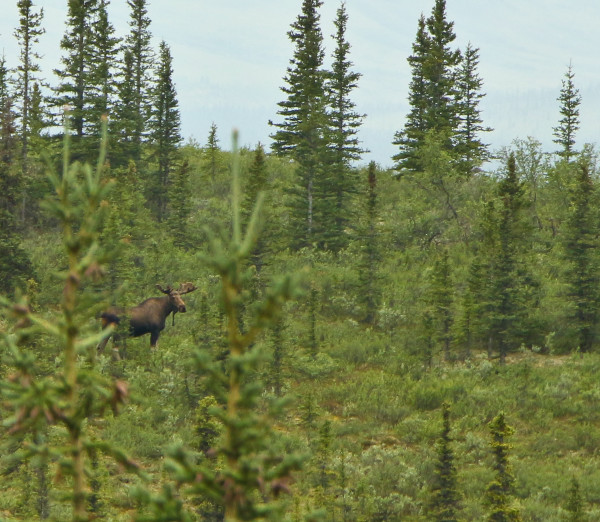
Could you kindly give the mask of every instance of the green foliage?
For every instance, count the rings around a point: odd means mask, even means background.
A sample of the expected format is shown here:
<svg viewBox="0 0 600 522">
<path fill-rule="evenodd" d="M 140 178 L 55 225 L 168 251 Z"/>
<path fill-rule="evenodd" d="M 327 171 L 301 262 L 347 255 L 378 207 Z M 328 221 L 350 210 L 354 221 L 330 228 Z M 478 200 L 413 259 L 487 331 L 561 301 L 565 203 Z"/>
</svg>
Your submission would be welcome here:
<svg viewBox="0 0 600 522">
<path fill-rule="evenodd" d="M 114 96 L 116 89 L 116 81 L 113 74 L 120 48 L 120 39 L 114 36 L 115 30 L 108 18 L 108 0 L 99 0 L 96 17 L 92 27 L 93 54 L 91 59 L 93 75 L 91 81 L 92 85 L 89 115 L 88 118 L 92 128 L 92 134 L 100 137 L 102 125 L 102 116 L 107 116 L 113 112 Z"/>
<path fill-rule="evenodd" d="M 580 122 L 579 117 L 579 106 L 581 103 L 581 97 L 574 84 L 574 72 L 570 63 L 562 81 L 562 86 L 558 100 L 560 103 L 560 112 L 561 118 L 558 126 L 553 129 L 553 133 L 555 137 L 554 142 L 561 147 L 557 154 L 568 163 L 576 153 L 574 149 L 575 141 L 575 134 L 579 127 Z"/>
<path fill-rule="evenodd" d="M 442 407 L 443 427 L 438 443 L 437 451 L 438 455 L 438 459 L 436 463 L 435 478 L 432 487 L 431 513 L 435 520 L 448 522 L 458 520 L 459 496 L 457 489 L 457 474 L 454 459 L 454 454 L 450 445 L 451 441 L 450 434 L 450 409 L 448 404 L 444 403 Z"/>
<path fill-rule="evenodd" d="M 483 126 L 479 104 L 485 94 L 481 92 L 483 82 L 477 72 L 479 61 L 479 50 L 468 43 L 458 71 L 456 102 L 459 122 L 457 131 L 455 148 L 458 159 L 458 169 L 464 176 L 468 177 L 480 170 L 481 165 L 491 157 L 488 146 L 482 142 L 479 135 L 483 132 L 490 132 L 491 128 Z"/>
<path fill-rule="evenodd" d="M 586 164 L 578 165 L 577 183 L 572 193 L 572 201 L 569 214 L 564 228 L 564 251 L 566 279 L 568 286 L 567 298 L 573 308 L 570 314 L 570 324 L 574 342 L 581 351 L 590 351 L 596 343 L 598 318 L 599 296 L 597 291 L 598 275 L 598 262 L 595 253 L 595 248 L 597 243 L 596 236 L 593 231 L 597 218 L 595 210 L 595 188 Z"/>
<path fill-rule="evenodd" d="M 134 161 L 139 161 L 142 153 L 141 147 L 148 130 L 146 123 L 150 112 L 150 95 L 151 89 L 150 72 L 152 68 L 153 53 L 150 45 L 151 35 L 149 28 L 151 21 L 147 14 L 147 0 L 126 0 L 130 10 L 130 18 L 129 23 L 130 31 L 125 39 L 124 58 L 124 79 L 130 81 L 133 89 L 129 90 L 126 86 L 121 92 L 120 101 L 122 108 L 127 111 L 126 116 L 125 136 L 130 145 L 129 150 Z M 131 109 L 127 110 L 124 105 L 131 102 Z"/>
<path fill-rule="evenodd" d="M 111 106 L 109 158 L 88 178 L 88 167 L 71 167 L 65 179 L 78 178 L 65 206 L 46 217 L 34 210 L 51 186 L 41 180 L 43 154 L 51 166 L 60 164 L 59 142 L 48 135 L 41 78 L 32 83 L 27 163 L 20 161 L 22 77 L 0 61 L 0 96 L 4 107 L 0 180 L 0 265 L 4 293 L 26 291 L 29 309 L 7 304 L 0 322 L 2 387 L 5 449 L 0 456 L 0 515 L 8 520 L 44 518 L 67 521 L 74 513 L 67 499 L 74 485 L 70 433 L 79 428 L 84 447 L 87 515 L 112 520 L 222 520 L 227 509 L 238 509 L 238 518 L 264 517 L 279 520 L 430 520 L 443 512 L 429 509 L 438 479 L 456 465 L 454 488 L 461 507 L 448 517 L 483 521 L 489 513 L 485 485 L 495 494 L 503 489 L 488 466 L 487 421 L 508 410 L 515 425 L 510 458 L 514 480 L 511 492 L 523 520 L 557 520 L 569 516 L 566 477 L 577 476 L 589 520 L 600 519 L 595 499 L 600 499 L 597 325 L 597 256 L 595 249 L 597 154 L 591 145 L 556 163 L 535 138 L 516 140 L 499 152 L 500 169 L 482 171 L 485 152 L 478 103 L 482 98 L 477 49 L 469 46 L 454 66 L 453 27 L 445 18 L 445 2 L 436 2 L 430 18 L 422 17 L 411 58 L 410 112 L 404 130 L 397 134 L 399 176 L 375 165 L 351 167 L 360 154 L 356 133 L 362 121 L 350 99 L 360 75 L 351 70 L 344 7 L 337 12 L 332 71 L 325 70 L 317 2 L 305 2 L 289 36 L 295 46 L 275 134 L 283 150 L 243 149 L 235 156 L 221 149 L 214 123 L 206 144 L 172 142 L 159 185 L 159 138 L 149 139 L 150 101 L 160 104 L 149 84 L 153 64 L 146 1 L 130 0 L 131 25 L 119 63 L 106 69 L 115 41 L 102 1 L 96 1 L 88 49 L 98 67 L 85 78 L 84 139 L 75 156 L 90 156 L 97 148 L 98 113 Z M 162 332 L 160 347 L 149 352 L 146 339 L 127 339 L 126 359 L 114 362 L 93 352 L 101 331 L 94 316 L 110 302 L 130 306 L 148 297 L 153 285 L 192 279 L 200 290 L 185 300 L 188 310 Z M 77 350 L 76 406 L 68 407 L 64 349 L 68 331 L 60 296 L 74 294 L 81 296 L 72 324 L 88 346 Z M 98 249 L 77 259 L 75 281 L 61 240 L 64 220 L 72 225 L 71 247 L 89 239 Z M 98 176 L 115 186 L 90 213 L 82 205 Z M 127 476 L 112 457 L 128 462 L 117 446 L 144 462 L 144 478 Z M 277 273 L 307 272 L 303 301 L 286 302 L 295 287 Z M 127 381 L 131 400 L 114 417 L 109 410 Z M 440 432 L 438 408 L 452 402 L 453 425 Z M 18 396 L 35 405 L 28 411 L 9 404 Z M 16 420 L 31 427 L 27 433 L 8 433 Z M 241 176 L 245 197 L 231 183 L 232 171 Z M 289 480 L 299 454 L 308 465 Z M 253 211 L 256 198 L 264 200 L 261 220 Z M 102 226 L 90 233 L 90 222 L 103 214 Z M 291 391 L 295 395 L 285 410 L 278 407 Z M 62 410 L 50 410 L 49 403 L 58 397 Z M 10 111 L 11 97 L 16 96 L 17 115 Z"/>
<path fill-rule="evenodd" d="M 349 167 L 352 161 L 359 160 L 363 151 L 359 144 L 358 133 L 364 117 L 355 111 L 355 105 L 350 96 L 357 87 L 361 75 L 351 70 L 353 64 L 349 59 L 350 44 L 346 41 L 346 33 L 348 17 L 344 3 L 338 8 L 335 22 L 336 32 L 333 36 L 337 45 L 333 54 L 332 69 L 328 76 L 326 88 L 329 92 L 330 100 L 329 116 L 331 120 L 330 140 L 332 152 L 331 165 L 328 170 L 330 179 L 328 185 L 329 215 L 324 218 L 328 221 L 327 232 L 327 246 L 336 252 L 348 245 L 348 228 L 355 227 L 352 200 L 358 191 L 358 179 L 356 170 Z"/>
<path fill-rule="evenodd" d="M 196 464 L 188 453 L 181 448 L 172 450 L 169 466 L 178 484 L 187 484 L 189 493 L 202 496 L 223 507 L 226 520 L 252 520 L 256 518 L 274 518 L 281 509 L 278 500 L 279 495 L 287 490 L 291 471 L 299 466 L 299 458 L 294 455 L 278 455 L 273 444 L 276 439 L 267 417 L 258 412 L 261 385 L 250 379 L 261 359 L 261 352 L 255 342 L 260 333 L 278 313 L 284 302 L 294 295 L 295 284 L 290 276 L 285 277 L 272 287 L 261 302 L 254 304 L 249 321 L 242 327 L 240 320 L 244 304 L 244 288 L 248 284 L 249 274 L 244 268 L 244 261 L 251 255 L 257 232 L 257 216 L 260 206 L 259 200 L 244 235 L 242 237 L 239 201 L 239 162 L 235 161 L 233 169 L 232 235 L 229 240 L 219 238 L 215 232 L 209 233 L 210 253 L 203 257 L 204 261 L 221 279 L 223 305 L 227 321 L 226 330 L 229 351 L 226 370 L 209 362 L 201 351 L 195 355 L 202 368 L 210 374 L 215 383 L 213 391 L 223 406 L 211 409 L 211 414 L 219 421 L 223 434 L 217 444 L 211 449 L 214 459 Z M 163 520 L 166 515 L 172 520 L 188 520 L 189 516 L 173 498 L 172 488 L 166 487 L 161 495 L 144 499 L 151 504 L 152 516 L 140 516 L 138 520 Z"/>
<path fill-rule="evenodd" d="M 14 371 L 11 378 L 0 382 L 4 396 L 13 413 L 4 422 L 9 429 L 9 443 L 21 442 L 30 433 L 33 441 L 23 444 L 23 459 L 38 459 L 37 468 L 45 474 L 43 462 L 55 460 L 61 474 L 70 477 L 71 491 L 66 496 L 72 507 L 71 518 L 75 521 L 89 520 L 86 460 L 90 457 L 92 464 L 98 451 L 108 455 L 130 470 L 138 471 L 138 466 L 110 444 L 93 436 L 92 430 L 107 408 L 116 411 L 127 396 L 127 384 L 101 375 L 96 366 L 95 347 L 101 336 L 87 332 L 87 322 L 98 298 L 88 290 L 90 283 L 102 276 L 102 265 L 105 259 L 98 240 L 106 206 L 103 202 L 109 186 L 100 180 L 105 157 L 100 156 L 95 173 L 88 165 L 70 164 L 68 133 L 65 134 L 63 175 L 50 174 L 56 192 L 55 197 L 47 200 L 46 208 L 61 225 L 62 245 L 67 267 L 61 276 L 63 286 L 62 299 L 59 305 L 60 313 L 56 321 L 50 321 L 38 313 L 33 313 L 25 300 L 13 304 L 2 297 L 2 306 L 17 322 L 11 335 L 4 333 L 2 340 Z M 39 373 L 36 358 L 30 350 L 31 342 L 43 336 L 52 337 L 60 348 L 57 356 L 61 362 L 55 373 L 46 376 Z M 58 426 L 60 435 L 56 440 L 48 438 L 45 433 Z M 40 477 L 38 484 L 42 488 L 45 480 Z M 47 511 L 41 504 L 38 511 Z"/>
<path fill-rule="evenodd" d="M 361 239 L 361 245 L 358 280 L 360 285 L 359 292 L 360 299 L 364 308 L 363 314 L 363 321 L 367 324 L 374 324 L 381 299 L 380 278 L 378 274 L 378 264 L 381 260 L 381 252 L 379 246 L 379 235 L 378 226 L 379 210 L 377 180 L 377 171 L 375 163 L 371 162 L 368 167 L 366 196 L 363 201 L 362 210 L 364 215 L 359 227 L 359 232 Z"/>
<path fill-rule="evenodd" d="M 431 307 L 432 325 L 434 332 L 435 341 L 443 347 L 445 360 L 450 360 L 451 356 L 450 351 L 450 347 L 452 342 L 453 306 L 453 286 L 451 278 L 451 271 L 449 263 L 449 253 L 444 249 L 440 258 L 436 260 L 431 278 L 429 301 Z"/>
<path fill-rule="evenodd" d="M 185 247 L 190 245 L 188 230 L 188 222 L 191 212 L 191 207 L 190 166 L 188 160 L 183 160 L 182 164 L 174 170 L 172 176 L 172 181 L 169 186 L 169 204 L 167 226 L 173 237 L 174 244 L 180 247 Z"/>
<path fill-rule="evenodd" d="M 277 154 L 290 156 L 296 163 L 294 184 L 288 188 L 289 214 L 289 236 L 296 248 L 317 245 L 321 247 L 327 247 L 327 220 L 330 206 L 328 180 L 328 147 L 330 142 L 328 136 L 330 124 L 327 108 L 328 99 L 325 84 L 326 74 L 323 68 L 324 52 L 318 9 L 323 3 L 319 0 L 304 0 L 301 13 L 287 34 L 294 45 L 294 55 L 290 62 L 287 75 L 284 79 L 287 85 L 281 89 L 287 95 L 287 99 L 279 103 L 279 115 L 283 117 L 284 122 L 272 124 L 279 129 L 272 135 L 273 141 L 272 148 Z"/>
<path fill-rule="evenodd" d="M 148 185 L 149 200 L 154 207 L 155 214 L 159 222 L 167 219 L 168 201 L 168 190 L 170 183 L 171 172 L 176 158 L 178 145 L 181 141 L 180 130 L 180 118 L 176 93 L 172 77 L 173 72 L 171 52 L 166 42 L 162 41 L 160 45 L 159 59 L 156 71 L 156 77 L 149 125 L 150 131 L 150 140 L 154 150 L 153 157 L 156 162 L 156 173 Z"/>
<path fill-rule="evenodd" d="M 214 183 L 218 173 L 221 168 L 220 154 L 220 148 L 218 144 L 217 127 L 215 123 L 213 122 L 210 129 L 208 139 L 206 146 L 206 153 L 207 157 L 206 162 L 211 181 Z"/>
<path fill-rule="evenodd" d="M 36 133 L 35 128 L 39 121 L 34 106 L 34 87 L 39 85 L 36 73 L 40 72 L 40 68 L 37 62 L 41 57 L 35 49 L 35 45 L 39 43 L 39 37 L 45 33 L 42 23 L 43 17 L 43 7 L 37 13 L 33 8 L 33 0 L 18 0 L 17 5 L 20 14 L 19 25 L 14 34 L 19 44 L 20 52 L 20 63 L 17 69 L 17 82 L 18 88 L 15 96 L 20 107 L 21 125 L 20 135 L 22 148 L 22 160 L 26 161 L 28 153 L 29 141 L 32 135 Z"/>
<path fill-rule="evenodd" d="M 504 414 L 500 413 L 489 425 L 492 440 L 491 444 L 494 457 L 494 461 L 495 479 L 487 486 L 486 493 L 486 500 L 490 507 L 490 512 L 487 520 L 501 522 L 521 520 L 519 512 L 516 508 L 511 505 L 511 496 L 513 492 L 514 484 L 514 477 L 508 459 L 508 453 L 510 449 L 507 439 L 513 434 L 513 430 L 505 421 Z"/>
<path fill-rule="evenodd" d="M 399 172 L 417 172 L 422 170 L 416 154 L 428 128 L 426 121 L 426 109 L 428 102 L 426 91 L 426 81 L 425 62 L 430 48 L 430 39 L 426 29 L 425 17 L 421 15 L 418 22 L 418 28 L 415 41 L 412 46 L 413 54 L 407 59 L 412 71 L 412 77 L 409 89 L 409 101 L 411 109 L 406 119 L 404 129 L 395 133 L 393 144 L 399 146 L 400 150 L 392 159 L 396 162 L 395 167 Z"/>
<path fill-rule="evenodd" d="M 91 120 L 88 112 L 92 103 L 91 92 L 94 86 L 92 59 L 94 52 L 93 30 L 92 30 L 94 19 L 98 6 L 98 0 L 75 0 L 68 3 L 67 28 L 61 42 L 61 48 L 65 53 L 61 59 L 63 68 L 54 70 L 61 83 L 55 88 L 55 106 L 69 106 L 70 125 L 78 141 L 75 145 L 77 154 L 81 154 L 81 141 Z"/>
<path fill-rule="evenodd" d="M 17 223 L 17 218 L 19 199 L 21 192 L 23 179 L 20 175 L 17 157 L 17 138 L 11 99 L 7 96 L 3 101 L 0 96 L 0 240 L 0 292 L 11 296 L 17 286 L 23 288 L 25 280 L 32 276 L 32 267 L 27 254 L 20 245 Z"/>
<path fill-rule="evenodd" d="M 569 490 L 569 494 L 568 499 L 565 505 L 565 509 L 569 514 L 567 519 L 571 522 L 583 522 L 588 519 L 584 515 L 583 501 L 581 494 L 579 483 L 576 478 L 573 477 L 571 481 L 571 486 Z"/>
<path fill-rule="evenodd" d="M 456 37 L 453 30 L 454 23 L 446 19 L 446 0 L 436 0 L 430 17 L 426 19 L 422 16 L 419 21 L 417 35 L 413 48 L 414 53 L 408 60 L 412 70 L 412 78 L 409 97 L 411 108 L 403 131 L 397 132 L 393 143 L 401 149 L 393 158 L 396 162 L 395 168 L 401 175 L 407 172 L 421 172 L 423 168 L 419 153 L 427 134 L 433 132 L 445 138 L 441 143 L 444 151 L 451 153 L 453 158 L 456 154 L 453 138 L 456 134 L 461 113 L 470 112 L 475 109 L 475 99 L 477 88 L 473 77 L 474 61 L 470 73 L 470 87 L 474 89 L 469 110 L 456 100 L 465 94 L 459 92 L 456 70 L 462 59 L 460 51 L 452 49 L 451 46 Z"/>
</svg>

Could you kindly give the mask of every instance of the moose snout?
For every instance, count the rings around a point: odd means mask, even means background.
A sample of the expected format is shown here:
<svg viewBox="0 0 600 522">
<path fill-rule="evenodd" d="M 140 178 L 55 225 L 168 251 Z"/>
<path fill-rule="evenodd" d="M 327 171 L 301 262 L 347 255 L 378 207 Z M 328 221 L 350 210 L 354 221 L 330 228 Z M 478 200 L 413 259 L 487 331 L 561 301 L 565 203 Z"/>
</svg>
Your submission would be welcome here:
<svg viewBox="0 0 600 522">
<path fill-rule="evenodd" d="M 185 305 L 181 305 L 180 307 L 179 305 L 179 311 L 180 313 L 184 313 L 186 312 L 186 308 Z"/>
</svg>

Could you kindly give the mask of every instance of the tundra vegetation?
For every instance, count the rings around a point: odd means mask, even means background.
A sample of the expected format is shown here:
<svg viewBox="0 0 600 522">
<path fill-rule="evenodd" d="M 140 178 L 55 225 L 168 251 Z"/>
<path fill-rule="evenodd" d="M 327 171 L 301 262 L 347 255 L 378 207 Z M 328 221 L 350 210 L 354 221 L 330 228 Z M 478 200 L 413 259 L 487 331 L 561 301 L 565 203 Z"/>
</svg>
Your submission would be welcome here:
<svg viewBox="0 0 600 522">
<path fill-rule="evenodd" d="M 42 8 L 30 0 L 18 0 L 20 61 L 0 64 L 0 388 L 1 392 L 0 513 L 1 520 L 219 521 L 252 520 L 402 521 L 457 520 L 596 520 L 600 518 L 599 310 L 598 173 L 595 146 L 577 143 L 580 98 L 571 64 L 557 90 L 556 150 L 544 151 L 536 138 L 515 139 L 511 146 L 494 152 L 484 143 L 487 126 L 477 105 L 484 94 L 475 45 L 459 50 L 442 0 L 432 0 L 432 11 L 415 21 L 416 36 L 410 57 L 409 113 L 391 140 L 399 148 L 389 167 L 361 163 L 360 127 L 365 117 L 352 101 L 361 77 L 354 69 L 345 27 L 352 22 L 342 4 L 332 28 L 334 53 L 326 58 L 317 0 L 304 0 L 288 34 L 295 50 L 282 81 L 282 101 L 273 110 L 273 145 L 223 151 L 217 125 L 207 121 L 207 143 L 181 142 L 173 59 L 166 41 L 153 54 L 146 1 L 130 0 L 129 35 L 116 36 L 102 0 L 69 1 L 61 67 L 52 79 L 41 74 L 37 52 L 44 21 Z M 120 360 L 95 348 L 107 335 L 98 318 L 113 306 L 125 310 L 161 292 L 168 295 L 182 281 L 186 313 L 165 324 L 158 346 L 149 347 L 148 336 L 128 339 L 126 356 Z"/>
</svg>

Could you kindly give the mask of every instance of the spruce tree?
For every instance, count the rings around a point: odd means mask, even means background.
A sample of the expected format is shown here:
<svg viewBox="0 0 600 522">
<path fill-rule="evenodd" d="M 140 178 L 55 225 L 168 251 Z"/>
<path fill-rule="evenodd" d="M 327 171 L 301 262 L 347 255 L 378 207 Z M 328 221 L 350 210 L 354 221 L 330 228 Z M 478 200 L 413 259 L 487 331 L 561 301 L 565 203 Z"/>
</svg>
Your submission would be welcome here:
<svg viewBox="0 0 600 522">
<path fill-rule="evenodd" d="M 205 149 L 207 157 L 208 169 L 210 174 L 210 178 L 213 183 L 216 181 L 217 175 L 220 169 L 220 163 L 219 159 L 220 153 L 219 140 L 217 134 L 217 127 L 214 121 L 211 125 L 207 142 Z"/>
<path fill-rule="evenodd" d="M 91 59 L 93 64 L 91 86 L 91 105 L 88 117 L 90 121 L 91 134 L 100 138 L 103 114 L 112 116 L 116 86 L 114 72 L 117 62 L 117 58 L 120 48 L 120 39 L 114 36 L 115 31 L 113 26 L 108 19 L 108 0 L 99 0 L 96 14 L 92 30 L 92 38 L 93 42 Z"/>
<path fill-rule="evenodd" d="M 168 227 L 172 235 L 174 244 L 180 247 L 189 247 L 191 243 L 188 235 L 187 222 L 191 213 L 191 204 L 190 167 L 189 162 L 186 158 L 182 163 L 180 167 L 174 169 L 172 177 L 172 181 L 169 187 L 169 198 Z"/>
<path fill-rule="evenodd" d="M 122 63 L 116 74 L 116 97 L 114 109 L 114 117 L 110 122 L 110 134 L 113 138 L 111 149 L 111 164 L 118 167 L 127 166 L 128 162 L 139 157 L 139 144 L 135 142 L 135 135 L 137 123 L 137 116 L 135 100 L 136 94 L 134 79 L 134 58 L 130 49 L 124 49 Z"/>
<path fill-rule="evenodd" d="M 409 100 L 411 108 L 403 130 L 396 133 L 393 144 L 398 145 L 400 150 L 393 158 L 396 162 L 395 167 L 399 174 L 420 172 L 423 168 L 419 151 L 425 141 L 427 134 L 433 131 L 439 137 L 443 137 L 443 149 L 454 156 L 454 139 L 458 126 L 456 70 L 461 61 L 461 52 L 457 49 L 452 49 L 452 44 L 456 37 L 453 28 L 454 23 L 447 20 L 445 0 L 436 0 L 430 16 L 426 20 L 422 15 L 419 22 L 416 40 L 413 46 L 413 54 L 408 59 L 412 72 L 412 80 L 410 85 Z"/>
<path fill-rule="evenodd" d="M 553 134 L 555 138 L 553 141 L 559 145 L 560 149 L 557 154 L 568 163 L 576 153 L 574 149 L 576 132 L 579 128 L 579 106 L 581 102 L 581 97 L 574 84 L 574 72 L 570 63 L 568 69 L 562 82 L 562 86 L 558 100 L 560 103 L 560 112 L 561 118 L 558 126 L 553 128 Z"/>
<path fill-rule="evenodd" d="M 31 104 L 28 116 L 30 121 L 28 145 L 28 155 L 30 150 L 36 157 L 40 157 L 43 150 L 45 141 L 42 131 L 51 124 L 51 118 L 49 114 L 44 95 L 42 93 L 39 82 L 34 82 L 31 91 Z"/>
<path fill-rule="evenodd" d="M 61 108 L 68 105 L 71 122 L 70 126 L 73 130 L 76 141 L 73 152 L 75 156 L 80 152 L 80 143 L 87 130 L 89 122 L 89 110 L 92 103 L 91 91 L 93 82 L 94 56 L 93 24 L 98 6 L 98 0 L 70 0 L 68 4 L 67 28 L 61 42 L 61 48 L 64 53 L 61 59 L 63 69 L 55 69 L 55 73 L 58 77 L 60 82 L 55 89 L 54 105 Z"/>
<path fill-rule="evenodd" d="M 426 22 L 430 38 L 430 43 L 424 66 L 426 79 L 426 93 L 428 101 L 425 113 L 425 117 L 428 128 L 453 136 L 457 127 L 457 113 L 455 100 L 456 96 L 455 67 L 460 64 L 461 58 L 460 50 L 450 48 L 456 37 L 453 29 L 454 23 L 447 20 L 445 0 L 436 0 L 432 13 Z M 453 148 L 449 138 L 447 145 L 448 149 Z"/>
<path fill-rule="evenodd" d="M 331 137 L 331 145 L 333 154 L 331 168 L 329 169 L 330 215 L 324 218 L 330 223 L 327 228 L 328 246 L 336 252 L 348 244 L 346 230 L 354 221 L 352 213 L 352 202 L 358 190 L 358 181 L 356 171 L 351 168 L 351 162 L 358 160 L 364 151 L 360 146 L 357 134 L 364 117 L 356 112 L 355 105 L 350 96 L 358 84 L 361 74 L 351 70 L 353 63 L 349 59 L 350 45 L 345 38 L 348 19 L 345 5 L 343 2 L 338 9 L 335 21 L 336 33 L 332 35 L 336 43 L 333 55 L 333 65 L 326 85 L 330 99 Z"/>
<path fill-rule="evenodd" d="M 434 336 L 437 343 L 442 345 L 445 360 L 450 361 L 450 347 L 452 340 L 452 335 L 453 313 L 452 307 L 453 303 L 453 287 L 451 279 L 451 274 L 448 251 L 445 249 L 439 258 L 435 262 L 431 279 L 430 299 L 431 313 L 434 324 L 435 332 Z"/>
<path fill-rule="evenodd" d="M 457 73 L 457 106 L 458 124 L 455 149 L 457 157 L 458 169 L 465 177 L 470 177 L 480 169 L 481 165 L 491 157 L 488 146 L 481 141 L 480 136 L 481 132 L 490 132 L 491 128 L 483 126 L 479 104 L 485 94 L 481 91 L 483 82 L 477 72 L 479 61 L 479 50 L 468 43 L 461 64 Z"/>
<path fill-rule="evenodd" d="M 32 133 L 32 128 L 35 124 L 32 118 L 33 91 L 34 85 L 39 85 L 39 78 L 35 75 L 41 70 L 38 61 L 42 57 L 34 48 L 39 42 L 39 37 L 46 32 L 42 25 L 43 17 L 43 7 L 36 12 L 32 0 L 18 0 L 17 5 L 20 15 L 19 26 L 14 33 L 20 47 L 19 64 L 17 68 L 17 84 L 16 101 L 19 107 L 20 117 L 20 129 L 21 151 L 23 166 L 26 162 L 28 153 L 29 140 Z"/>
<path fill-rule="evenodd" d="M 564 258 L 566 262 L 566 279 L 568 286 L 568 300 L 571 304 L 573 310 L 568 319 L 568 323 L 573 331 L 573 348 L 577 348 L 583 352 L 589 352 L 595 344 L 597 333 L 597 327 L 600 304 L 600 296 L 598 291 L 599 269 L 597 254 L 598 242 L 596 230 L 597 219 L 595 189 L 587 164 L 583 163 L 577 167 L 577 183 L 572 192 L 570 211 L 564 229 Z"/>
<path fill-rule="evenodd" d="M 521 212 L 525 204 L 523 186 L 517 176 L 514 153 L 508 157 L 507 176 L 500 181 L 498 191 L 500 203 L 497 220 L 497 246 L 495 257 L 491 260 L 492 276 L 492 313 L 490 329 L 490 334 L 495 341 L 500 357 L 502 364 L 508 352 L 518 347 L 524 319 L 525 311 L 523 299 L 522 269 L 519 265 L 518 253 L 522 251 L 524 234 L 523 221 Z"/>
<path fill-rule="evenodd" d="M 19 146 L 16 126 L 11 97 L 2 94 L 5 89 L 2 76 L 0 76 L 0 294 L 11 295 L 17 286 L 23 287 L 25 280 L 32 275 L 32 268 L 28 256 L 21 247 L 17 227 L 17 209 L 21 193 L 22 177 L 18 163 Z M 2 72 L 2 62 L 0 62 L 0 75 Z"/>
<path fill-rule="evenodd" d="M 261 143 L 258 143 L 253 154 L 252 162 L 248 169 L 246 186 L 244 199 L 242 203 L 241 214 L 243 222 L 248 224 L 252 212 L 253 206 L 259 194 L 265 190 L 267 183 L 267 174 L 266 157 L 264 149 Z"/>
<path fill-rule="evenodd" d="M 432 496 L 430 508 L 430 513 L 434 520 L 441 522 L 454 522 L 458 520 L 459 498 L 459 494 L 457 490 L 457 473 L 454 461 L 454 453 L 451 447 L 452 440 L 450 436 L 451 427 L 450 424 L 450 406 L 445 402 L 442 406 L 443 426 L 440 437 L 437 442 L 437 450 L 438 460 L 436 461 L 434 479 L 432 486 Z"/>
<path fill-rule="evenodd" d="M 361 228 L 361 258 L 359 262 L 359 283 L 358 294 L 363 310 L 363 323 L 374 325 L 381 298 L 381 290 L 379 286 L 378 268 L 381 260 L 381 254 L 379 249 L 377 225 L 379 213 L 377 182 L 377 168 L 375 162 L 370 162 L 367 172 L 367 179 L 366 200 L 363 205 L 364 209 L 364 216 Z"/>
<path fill-rule="evenodd" d="M 566 511 L 569 513 L 567 518 L 568 522 L 584 522 L 588 519 L 586 518 L 583 506 L 583 501 L 578 480 L 574 476 L 571 481 L 568 498 L 565 507 Z"/>
<path fill-rule="evenodd" d="M 175 161 L 175 157 L 181 140 L 180 131 L 180 117 L 176 92 L 172 77 L 173 73 L 171 52 L 166 42 L 162 41 L 160 45 L 159 60 L 156 71 L 156 78 L 152 101 L 152 116 L 149 124 L 151 141 L 153 148 L 153 154 L 157 164 L 155 176 L 149 187 L 150 202 L 159 221 L 165 220 L 167 214 L 169 177 Z"/>
<path fill-rule="evenodd" d="M 9 86 L 11 79 L 9 70 L 6 64 L 6 60 L 4 54 L 0 58 L 0 103 L 3 108 L 7 102 L 10 98 L 11 114 L 14 114 L 14 110 L 12 108 L 13 103 L 12 96 Z"/>
<path fill-rule="evenodd" d="M 495 522 L 516 522 L 521 520 L 519 512 L 516 508 L 512 506 L 513 502 L 511 498 L 514 492 L 514 478 L 508 458 L 510 447 L 507 440 L 515 431 L 506 423 L 504 414 L 500 413 L 488 426 L 491 434 L 491 445 L 494 458 L 495 479 L 487 486 L 485 497 L 490 510 L 487 520 Z"/>
<path fill-rule="evenodd" d="M 141 156 L 141 145 L 147 133 L 146 123 L 150 107 L 151 91 L 151 83 L 150 79 L 152 67 L 153 53 L 150 43 L 151 35 L 149 28 L 151 22 L 147 12 L 147 0 L 126 0 L 130 10 L 130 31 L 125 40 L 124 53 L 129 53 L 132 61 L 131 80 L 133 85 L 132 108 L 133 124 L 131 140 L 131 147 L 134 161 L 138 161 Z M 125 102 L 122 98 L 121 103 Z"/>
<path fill-rule="evenodd" d="M 326 241 L 323 221 L 328 212 L 326 169 L 329 160 L 328 139 L 330 123 L 327 113 L 327 99 L 325 87 L 326 72 L 323 68 L 324 53 L 322 33 L 319 25 L 320 17 L 317 10 L 322 4 L 322 0 L 304 0 L 301 13 L 292 25 L 288 35 L 295 48 L 284 82 L 288 85 L 280 89 L 287 95 L 287 99 L 279 103 L 279 115 L 283 117 L 283 122 L 272 124 L 279 129 L 272 135 L 273 141 L 272 148 L 278 155 L 289 155 L 296 163 L 294 186 L 289 189 L 290 213 L 290 235 L 296 248 L 318 244 L 323 247 Z"/>
<path fill-rule="evenodd" d="M 421 15 L 418 24 L 417 35 L 412 47 L 413 53 L 408 59 L 412 72 L 412 77 L 409 89 L 409 104 L 411 108 L 406 118 L 406 122 L 403 130 L 396 133 L 392 144 L 399 146 L 399 152 L 392 158 L 396 162 L 394 167 L 400 174 L 421 171 L 418 151 L 425 138 L 428 127 L 426 121 L 426 110 L 427 104 L 425 63 L 429 52 L 430 40 L 426 27 L 425 17 Z"/>
<path fill-rule="evenodd" d="M 243 223 L 249 223 L 253 206 L 255 202 L 261 193 L 266 197 L 266 193 L 268 180 L 267 171 L 266 157 L 263 146 L 259 143 L 254 152 L 252 162 L 248 170 L 248 178 L 245 190 L 245 197 L 241 207 L 241 215 Z M 261 234 L 257 240 L 251 256 L 250 260 L 256 271 L 256 286 L 255 290 L 260 291 L 262 287 L 261 274 L 267 249 L 267 242 L 265 238 L 272 237 L 273 226 L 269 219 L 268 201 L 265 201 L 263 214 Z"/>
<path fill-rule="evenodd" d="M 471 359 L 471 348 L 476 345 L 485 346 L 488 340 L 487 335 L 486 319 L 489 315 L 489 292 L 487 286 L 489 280 L 485 257 L 482 253 L 483 245 L 475 254 L 469 266 L 465 288 L 461 300 L 459 313 L 454 324 L 454 342 L 463 348 L 464 359 Z"/>
</svg>

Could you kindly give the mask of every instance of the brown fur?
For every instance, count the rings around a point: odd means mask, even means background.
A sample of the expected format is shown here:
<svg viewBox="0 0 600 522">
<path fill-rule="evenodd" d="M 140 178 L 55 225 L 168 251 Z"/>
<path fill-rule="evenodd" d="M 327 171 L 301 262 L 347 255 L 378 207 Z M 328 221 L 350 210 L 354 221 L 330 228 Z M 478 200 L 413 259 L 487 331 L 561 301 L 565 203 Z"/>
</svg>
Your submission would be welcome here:
<svg viewBox="0 0 600 522">
<path fill-rule="evenodd" d="M 137 337 L 150 333 L 150 345 L 152 349 L 156 346 L 160 333 L 165 327 L 167 317 L 171 314 L 186 313 L 186 306 L 181 296 L 197 289 L 192 283 L 183 283 L 177 291 L 170 286 L 164 290 L 160 285 L 156 285 L 166 296 L 149 298 L 138 305 L 127 310 L 113 306 L 101 314 L 102 328 L 112 325 L 116 328 L 123 320 L 128 322 L 127 336 Z M 103 351 L 111 335 L 109 335 L 98 344 L 98 351 Z M 113 332 L 115 346 L 120 338 L 119 334 Z"/>
</svg>

